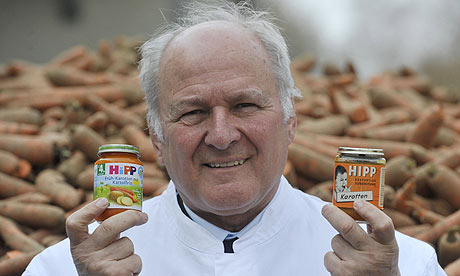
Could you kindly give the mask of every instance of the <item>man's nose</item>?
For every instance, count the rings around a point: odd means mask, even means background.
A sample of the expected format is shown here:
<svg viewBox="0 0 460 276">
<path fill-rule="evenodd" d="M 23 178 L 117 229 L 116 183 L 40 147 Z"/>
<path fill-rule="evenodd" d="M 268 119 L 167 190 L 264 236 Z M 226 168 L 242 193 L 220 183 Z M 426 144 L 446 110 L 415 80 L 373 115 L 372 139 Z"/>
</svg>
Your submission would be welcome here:
<svg viewBox="0 0 460 276">
<path fill-rule="evenodd" d="M 210 115 L 207 128 L 207 133 L 204 141 L 206 145 L 215 147 L 216 149 L 223 150 L 227 149 L 231 145 L 236 142 L 241 138 L 241 134 L 237 127 L 236 127 L 234 118 L 230 111 L 224 108 L 215 108 L 211 113 L 211 117 Z"/>
</svg>

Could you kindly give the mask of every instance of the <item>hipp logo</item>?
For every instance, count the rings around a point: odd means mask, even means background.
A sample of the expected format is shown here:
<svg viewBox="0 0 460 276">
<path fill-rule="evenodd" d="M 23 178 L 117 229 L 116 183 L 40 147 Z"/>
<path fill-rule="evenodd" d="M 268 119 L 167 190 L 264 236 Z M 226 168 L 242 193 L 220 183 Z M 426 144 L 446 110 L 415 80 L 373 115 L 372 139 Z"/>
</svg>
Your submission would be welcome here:
<svg viewBox="0 0 460 276">
<path fill-rule="evenodd" d="M 126 166 L 114 165 L 109 165 L 109 175 L 116 174 L 123 175 L 133 175 L 136 171 L 137 170 L 135 166 L 131 166 L 125 165 Z"/>
</svg>

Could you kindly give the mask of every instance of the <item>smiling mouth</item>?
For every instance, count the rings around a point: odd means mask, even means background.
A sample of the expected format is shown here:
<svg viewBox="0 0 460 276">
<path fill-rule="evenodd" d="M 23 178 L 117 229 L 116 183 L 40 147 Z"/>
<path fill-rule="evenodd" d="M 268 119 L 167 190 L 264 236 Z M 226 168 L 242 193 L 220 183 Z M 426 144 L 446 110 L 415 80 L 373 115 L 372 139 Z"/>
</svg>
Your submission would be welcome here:
<svg viewBox="0 0 460 276">
<path fill-rule="evenodd" d="M 239 160 L 235 161 L 220 163 L 212 163 L 204 164 L 207 166 L 211 168 L 221 168 L 232 167 L 239 166 L 245 163 L 247 159 L 242 159 L 244 160 Z"/>
</svg>

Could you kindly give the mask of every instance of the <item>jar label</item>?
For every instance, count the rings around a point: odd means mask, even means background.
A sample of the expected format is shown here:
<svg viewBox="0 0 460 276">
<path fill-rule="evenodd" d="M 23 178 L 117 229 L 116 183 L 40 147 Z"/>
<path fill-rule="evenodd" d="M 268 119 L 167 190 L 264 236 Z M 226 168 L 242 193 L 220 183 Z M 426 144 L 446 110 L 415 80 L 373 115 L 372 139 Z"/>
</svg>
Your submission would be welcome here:
<svg viewBox="0 0 460 276">
<path fill-rule="evenodd" d="M 128 163 L 102 163 L 94 165 L 94 199 L 104 197 L 108 199 L 109 203 L 107 208 L 111 209 L 115 208 L 120 209 L 133 209 L 141 211 L 142 210 L 143 188 L 143 166 L 138 164 Z"/>
<path fill-rule="evenodd" d="M 341 162 L 337 162 L 335 165 L 333 185 L 333 204 L 342 208 L 353 208 L 353 202 L 361 199 L 369 202 L 381 209 L 383 209 L 384 182 L 385 170 L 385 166 L 380 164 L 359 163 Z"/>
</svg>

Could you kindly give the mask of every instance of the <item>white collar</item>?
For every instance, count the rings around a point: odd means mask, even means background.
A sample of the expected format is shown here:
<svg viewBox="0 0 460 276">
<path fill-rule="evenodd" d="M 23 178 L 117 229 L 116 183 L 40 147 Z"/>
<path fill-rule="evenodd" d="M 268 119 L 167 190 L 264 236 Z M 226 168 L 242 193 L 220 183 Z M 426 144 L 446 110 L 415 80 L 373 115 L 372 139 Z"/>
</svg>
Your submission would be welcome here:
<svg viewBox="0 0 460 276">
<path fill-rule="evenodd" d="M 297 208 L 292 198 L 294 192 L 293 189 L 286 179 L 282 175 L 280 182 L 278 194 L 265 209 L 258 223 L 248 229 L 246 233 L 233 244 L 234 252 L 238 252 L 264 242 L 276 235 L 287 223 L 293 216 L 292 208 Z M 174 184 L 171 180 L 161 199 L 165 203 L 160 205 L 163 212 L 167 219 L 169 228 L 176 236 L 179 240 L 189 247 L 202 252 L 214 254 L 223 253 L 223 247 L 222 240 L 218 239 L 201 225 L 193 221 L 183 213 L 177 202 L 177 198 Z"/>
<path fill-rule="evenodd" d="M 261 219 L 263 214 L 270 204 L 275 200 L 279 193 L 281 185 L 278 185 L 277 191 L 275 195 L 269 203 L 251 222 L 238 232 L 231 232 L 221 228 L 211 223 L 204 219 L 199 216 L 194 212 L 184 203 L 184 208 L 185 206 L 186 211 L 193 221 L 199 224 L 213 235 L 219 240 L 223 241 L 229 234 L 232 236 L 236 236 L 239 238 L 241 237 L 253 227 L 259 223 Z"/>
</svg>

